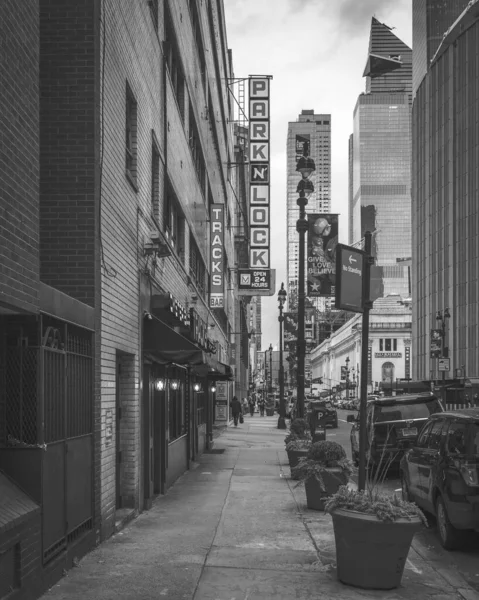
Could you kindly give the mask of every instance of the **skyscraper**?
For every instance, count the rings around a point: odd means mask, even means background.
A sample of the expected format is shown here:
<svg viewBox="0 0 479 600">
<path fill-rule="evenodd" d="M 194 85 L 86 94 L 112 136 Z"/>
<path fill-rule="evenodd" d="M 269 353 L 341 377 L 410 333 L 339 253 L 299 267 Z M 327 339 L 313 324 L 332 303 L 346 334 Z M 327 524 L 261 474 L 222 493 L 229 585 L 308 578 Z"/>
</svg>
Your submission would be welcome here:
<svg viewBox="0 0 479 600">
<path fill-rule="evenodd" d="M 372 17 L 368 58 L 363 76 L 366 76 L 366 93 L 359 96 L 354 112 L 354 129 L 350 161 L 352 151 L 352 189 L 350 195 L 351 243 L 359 242 L 367 229 L 373 234 L 372 243 L 376 263 L 372 273 L 372 299 L 396 292 L 405 297 L 410 295 L 409 272 L 406 263 L 411 257 L 411 203 L 410 188 L 411 132 L 412 50 L 391 32 L 391 28 Z"/>
<path fill-rule="evenodd" d="M 420 84 L 427 71 L 431 61 L 442 40 L 447 29 L 468 5 L 468 0 L 413 0 L 413 95 L 415 95 Z"/>
<path fill-rule="evenodd" d="M 331 201 L 331 114 L 315 114 L 314 110 L 302 110 L 297 121 L 289 122 L 287 144 L 287 274 L 288 300 L 290 308 L 297 302 L 298 284 L 298 261 L 299 237 L 296 228 L 296 222 L 299 217 L 299 208 L 296 202 L 298 195 L 296 191 L 298 183 L 301 177 L 296 168 L 298 158 L 297 151 L 297 139 L 310 142 L 310 156 L 315 161 L 316 170 L 310 178 L 314 185 L 314 193 L 310 196 L 306 209 L 308 213 L 330 213 Z M 323 298 L 318 300 L 324 302 Z"/>
</svg>

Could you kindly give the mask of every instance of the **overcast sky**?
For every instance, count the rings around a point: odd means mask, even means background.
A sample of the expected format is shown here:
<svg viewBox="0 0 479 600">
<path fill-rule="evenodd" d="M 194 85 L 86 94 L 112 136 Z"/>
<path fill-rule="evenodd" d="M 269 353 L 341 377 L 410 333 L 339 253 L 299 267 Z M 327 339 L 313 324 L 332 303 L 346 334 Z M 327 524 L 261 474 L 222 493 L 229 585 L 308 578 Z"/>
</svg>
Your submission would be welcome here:
<svg viewBox="0 0 479 600">
<path fill-rule="evenodd" d="M 303 109 L 314 109 L 316 113 L 330 113 L 332 130 L 332 193 L 331 212 L 340 213 L 340 242 L 347 243 L 347 231 L 348 139 L 353 127 L 353 111 L 359 94 L 365 90 L 365 80 L 362 76 L 367 58 L 371 20 L 373 16 L 393 29 L 394 34 L 412 47 L 412 0 L 224 0 L 226 18 L 228 47 L 232 50 L 235 77 L 240 78 L 255 74 L 272 75 L 271 90 L 271 160 L 272 268 L 276 269 L 277 280 L 276 293 L 273 297 L 263 297 L 262 330 L 262 351 L 272 343 L 276 348 L 279 339 L 277 293 L 282 281 L 286 282 L 286 143 L 288 122 L 296 120 Z"/>
</svg>

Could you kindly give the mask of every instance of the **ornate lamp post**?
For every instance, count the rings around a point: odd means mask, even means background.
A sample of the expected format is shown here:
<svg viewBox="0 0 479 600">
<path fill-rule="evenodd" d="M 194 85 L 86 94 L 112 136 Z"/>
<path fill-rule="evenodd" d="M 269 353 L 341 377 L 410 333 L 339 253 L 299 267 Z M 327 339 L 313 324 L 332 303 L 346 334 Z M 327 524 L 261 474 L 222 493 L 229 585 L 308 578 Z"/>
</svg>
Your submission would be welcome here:
<svg viewBox="0 0 479 600">
<path fill-rule="evenodd" d="M 309 142 L 303 143 L 303 156 L 301 156 L 297 164 L 296 171 L 301 172 L 302 178 L 298 184 L 297 189 L 299 196 L 297 200 L 297 204 L 300 210 L 296 226 L 299 235 L 298 272 L 298 327 L 297 350 L 297 416 L 303 419 L 304 415 L 305 385 L 305 356 L 306 352 L 305 331 L 305 234 L 308 229 L 308 223 L 305 208 L 308 202 L 308 198 L 314 190 L 314 185 L 308 178 L 315 169 L 315 163 L 309 156 Z"/>
<path fill-rule="evenodd" d="M 436 319 L 441 325 L 441 341 L 442 347 L 441 354 L 442 358 L 447 358 L 449 353 L 448 352 L 448 347 L 446 347 L 446 337 L 447 319 L 451 318 L 450 312 L 448 307 L 446 307 L 443 312 L 437 310 Z M 446 400 L 445 377 L 446 373 L 443 369 L 442 374 L 442 387 L 441 394 L 443 405 L 444 411 L 446 408 Z"/>
<path fill-rule="evenodd" d="M 345 360 L 346 368 L 346 400 L 350 399 L 349 398 L 349 377 L 350 373 L 349 368 L 349 364 L 350 360 L 348 355 Z"/>
<path fill-rule="evenodd" d="M 272 359 L 273 347 L 271 343 L 270 342 L 269 351 L 270 368 L 269 371 L 269 394 L 273 393 L 273 382 L 272 363 Z"/>
<path fill-rule="evenodd" d="M 283 324 L 284 320 L 283 313 L 283 308 L 286 301 L 287 293 L 284 287 L 284 283 L 282 283 L 281 288 L 278 293 L 278 301 L 279 315 L 278 319 L 279 323 L 279 331 L 280 335 L 279 340 L 279 378 L 280 410 L 277 428 L 280 429 L 286 429 L 286 424 L 285 420 L 286 414 L 286 410 L 284 394 L 284 377 L 283 354 Z"/>
</svg>

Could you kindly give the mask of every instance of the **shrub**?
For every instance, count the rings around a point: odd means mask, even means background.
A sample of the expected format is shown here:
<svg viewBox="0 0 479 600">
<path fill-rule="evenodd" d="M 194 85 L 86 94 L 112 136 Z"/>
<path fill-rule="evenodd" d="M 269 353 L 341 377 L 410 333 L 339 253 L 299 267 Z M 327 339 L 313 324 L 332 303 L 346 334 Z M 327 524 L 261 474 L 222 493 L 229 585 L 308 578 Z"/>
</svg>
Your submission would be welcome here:
<svg viewBox="0 0 479 600">
<path fill-rule="evenodd" d="M 339 443 L 332 441 L 319 441 L 312 444 L 308 454 L 308 459 L 319 463 L 327 468 L 337 467 L 340 461 L 346 458 L 346 453 L 343 447 Z"/>
<path fill-rule="evenodd" d="M 301 435 L 293 432 L 291 432 L 286 436 L 284 441 L 286 446 L 290 441 L 301 439 L 305 439 L 310 440 L 311 438 L 309 431 Z"/>
<path fill-rule="evenodd" d="M 288 452 L 293 451 L 304 450 L 308 450 L 311 446 L 311 440 L 304 438 L 298 438 L 289 442 L 286 446 L 286 451 Z"/>
<path fill-rule="evenodd" d="M 328 500 L 325 507 L 325 511 L 330 513 L 337 509 L 344 509 L 351 510 L 366 514 L 372 514 L 382 521 L 394 521 L 400 518 L 405 518 L 411 520 L 411 517 L 415 516 L 419 517 L 425 526 L 428 526 L 427 521 L 423 513 L 416 504 L 405 501 L 395 495 L 390 495 L 382 493 L 377 490 L 367 490 L 361 491 L 348 489 L 348 486 L 341 486 L 339 490 Z"/>
<path fill-rule="evenodd" d="M 299 435 L 303 435 L 306 433 L 304 432 L 309 432 L 309 425 L 307 421 L 305 419 L 301 418 L 297 418 L 292 421 L 290 428 L 291 432 Z"/>
</svg>

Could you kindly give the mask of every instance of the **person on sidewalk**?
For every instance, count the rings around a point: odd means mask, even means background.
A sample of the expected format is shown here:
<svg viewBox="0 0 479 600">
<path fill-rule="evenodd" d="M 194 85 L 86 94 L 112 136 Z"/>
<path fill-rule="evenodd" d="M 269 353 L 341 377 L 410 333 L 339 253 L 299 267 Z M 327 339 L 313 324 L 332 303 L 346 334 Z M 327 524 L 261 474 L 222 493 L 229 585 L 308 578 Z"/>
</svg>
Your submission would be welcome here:
<svg viewBox="0 0 479 600">
<path fill-rule="evenodd" d="M 260 412 L 260 416 L 262 416 L 263 417 L 265 413 L 265 402 L 263 398 L 262 398 L 258 401 L 258 405 Z"/>
<path fill-rule="evenodd" d="M 242 414 L 245 415 L 246 415 L 249 409 L 248 402 L 246 397 L 243 397 L 242 402 Z"/>
<path fill-rule="evenodd" d="M 254 415 L 255 406 L 255 402 L 254 399 L 250 396 L 248 400 L 249 408 L 250 412 L 250 416 L 253 417 Z"/>
<path fill-rule="evenodd" d="M 237 427 L 239 418 L 242 410 L 242 407 L 240 402 L 236 396 L 234 396 L 231 403 L 232 413 L 234 422 L 234 426 Z"/>
</svg>

